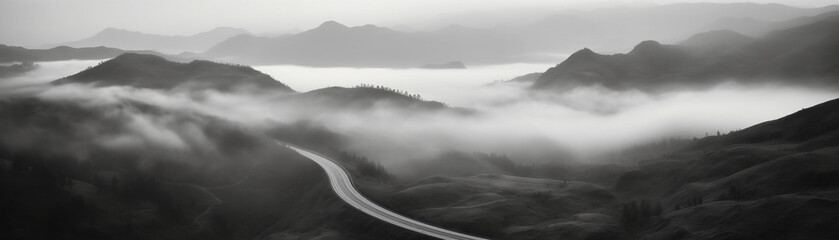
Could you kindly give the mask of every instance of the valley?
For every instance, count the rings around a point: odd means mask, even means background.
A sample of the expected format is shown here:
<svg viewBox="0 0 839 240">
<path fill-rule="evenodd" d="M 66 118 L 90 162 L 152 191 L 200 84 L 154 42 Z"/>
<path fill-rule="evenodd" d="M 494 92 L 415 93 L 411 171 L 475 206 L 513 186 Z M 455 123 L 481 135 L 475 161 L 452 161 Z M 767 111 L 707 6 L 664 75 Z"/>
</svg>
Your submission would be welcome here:
<svg viewBox="0 0 839 240">
<path fill-rule="evenodd" d="M 432 1 L 362 2 L 222 1 L 207 4 L 177 1 L 50 2 L 9 0 L 0 6 L 0 148 L 0 239 L 583 239 L 831 239 L 839 234 L 834 225 L 839 206 L 839 6 L 812 0 L 795 2 L 775 0 L 739 3 L 668 1 L 596 3 L 574 0 L 559 2 L 537 0 L 438 2 Z"/>
</svg>

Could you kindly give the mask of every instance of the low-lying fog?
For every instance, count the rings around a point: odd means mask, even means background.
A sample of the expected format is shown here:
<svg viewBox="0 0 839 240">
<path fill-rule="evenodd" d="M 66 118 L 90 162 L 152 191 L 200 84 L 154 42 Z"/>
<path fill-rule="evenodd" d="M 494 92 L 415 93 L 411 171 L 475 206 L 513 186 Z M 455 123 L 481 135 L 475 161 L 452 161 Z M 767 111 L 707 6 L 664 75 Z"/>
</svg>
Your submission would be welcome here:
<svg viewBox="0 0 839 240">
<path fill-rule="evenodd" d="M 529 73 L 548 69 L 549 65 L 527 64 L 512 64 L 453 70 L 314 68 L 287 66 L 262 66 L 257 68 L 301 92 L 329 86 L 354 86 L 362 83 L 384 86 L 420 94 L 426 99 L 477 110 L 478 114 L 466 116 L 448 114 L 402 115 L 388 109 L 360 112 L 325 114 L 310 116 L 332 130 L 349 136 L 356 151 L 382 162 L 387 166 L 406 159 L 428 157 L 441 151 L 456 150 L 507 154 L 519 161 L 552 161 L 558 152 L 569 151 L 580 159 L 590 158 L 599 153 L 670 136 L 689 137 L 741 129 L 761 122 L 778 118 L 796 111 L 838 97 L 838 93 L 826 90 L 773 85 L 753 86 L 726 84 L 702 91 L 682 91 L 653 95 L 637 91 L 617 92 L 599 88 L 581 88 L 559 95 L 531 94 L 523 83 L 493 83 Z M 82 100 L 86 103 L 126 98 L 176 109 L 196 111 L 236 121 L 255 128 L 264 127 L 272 122 L 293 122 L 301 119 L 294 109 L 272 101 L 272 96 L 236 96 L 218 93 L 171 93 L 115 87 L 92 89 L 88 87 L 66 85 L 36 93 L 42 98 L 61 101 Z M 39 63 L 39 68 L 23 76 L 0 80 L 0 93 L 8 94 L 38 84 L 80 71 L 100 61 L 70 61 L 66 62 Z"/>
<path fill-rule="evenodd" d="M 371 121 L 369 115 L 356 123 L 346 120 L 331 125 L 335 127 L 343 125 L 344 131 L 362 135 L 374 135 L 380 141 L 368 141 L 372 145 L 394 141 L 411 143 L 412 148 L 438 149 L 444 146 L 462 146 L 464 151 L 516 151 L 521 143 L 544 144 L 535 148 L 548 146 L 553 143 L 568 148 L 579 155 L 587 155 L 607 149 L 617 149 L 629 145 L 671 136 L 688 138 L 721 132 L 725 133 L 784 116 L 796 111 L 837 97 L 838 93 L 826 90 L 774 85 L 744 86 L 732 83 L 723 84 L 707 90 L 683 91 L 652 95 L 638 91 L 618 92 L 602 88 L 581 88 L 559 95 L 533 94 L 526 89 L 529 83 L 496 83 L 529 73 L 544 71 L 553 64 L 508 64 L 459 69 L 434 70 L 422 69 L 400 69 L 314 68 L 294 66 L 260 66 L 256 68 L 302 92 L 330 86 L 352 87 L 362 83 L 386 86 L 422 95 L 424 99 L 439 101 L 455 106 L 475 109 L 482 113 L 480 117 L 456 119 L 448 116 L 432 120 L 407 117 L 399 119 L 376 119 L 382 122 Z M 392 157 L 405 156 L 405 148 L 392 152 Z M 387 135 L 382 126 L 399 126 Z M 371 150 L 377 146 L 365 146 Z"/>
<path fill-rule="evenodd" d="M 0 96 L 2 96 L 14 93 L 29 92 L 40 88 L 45 84 L 51 81 L 71 75 L 83 70 L 88 67 L 98 64 L 103 60 L 71 60 L 71 61 L 37 62 L 35 70 L 16 76 L 8 78 L 0 78 Z"/>
<path fill-rule="evenodd" d="M 503 81 L 532 72 L 542 72 L 555 64 L 542 64 L 516 64 L 469 66 L 465 69 L 427 69 L 415 68 L 401 69 L 379 68 L 317 68 L 287 65 L 263 66 L 255 66 L 254 68 L 263 72 L 288 85 L 297 91 L 303 92 L 333 86 L 352 87 L 362 84 L 380 85 L 407 91 L 412 94 L 420 94 L 425 99 L 443 102 L 452 105 L 464 107 L 472 107 L 472 104 L 480 104 L 491 99 L 476 99 L 483 96 L 496 94 L 483 94 L 479 92 L 489 90 L 481 86 L 497 81 Z"/>
</svg>

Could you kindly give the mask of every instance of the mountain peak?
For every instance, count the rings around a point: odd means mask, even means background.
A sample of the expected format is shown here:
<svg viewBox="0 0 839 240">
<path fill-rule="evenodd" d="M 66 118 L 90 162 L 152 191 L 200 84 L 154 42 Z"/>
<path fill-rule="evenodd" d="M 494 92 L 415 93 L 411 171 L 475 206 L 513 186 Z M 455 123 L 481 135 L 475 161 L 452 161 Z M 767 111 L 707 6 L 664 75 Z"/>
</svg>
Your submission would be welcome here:
<svg viewBox="0 0 839 240">
<path fill-rule="evenodd" d="M 694 35 L 687 39 L 679 43 L 678 45 L 696 47 L 711 47 L 716 48 L 731 47 L 747 43 L 753 41 L 752 38 L 735 31 L 726 29 L 724 30 L 718 30 L 701 33 Z"/>
<path fill-rule="evenodd" d="M 112 27 L 108 27 L 104 29 L 100 32 L 127 32 L 128 30 L 117 28 Z"/>
<path fill-rule="evenodd" d="M 108 62 L 123 63 L 141 63 L 146 64 L 155 63 L 160 64 L 169 62 L 168 60 L 160 56 L 156 55 L 149 54 L 133 53 L 123 53 L 112 59 Z"/>
<path fill-rule="evenodd" d="M 140 33 L 140 32 L 125 30 L 127 29 L 122 29 L 118 28 L 108 27 L 96 34 L 99 35 L 108 35 L 119 34 L 123 34 Z"/>
<path fill-rule="evenodd" d="M 330 20 L 323 23 L 315 29 L 331 30 L 340 29 L 345 29 L 350 28 L 342 24 L 335 21 Z"/>
<path fill-rule="evenodd" d="M 634 47 L 630 54 L 637 53 L 645 53 L 654 52 L 659 50 L 662 48 L 662 44 L 656 41 L 651 40 L 647 40 L 640 43 Z"/>
<path fill-rule="evenodd" d="M 584 60 L 585 61 L 593 59 L 599 55 L 588 48 L 584 48 L 570 55 L 565 62 L 572 62 Z"/>
</svg>

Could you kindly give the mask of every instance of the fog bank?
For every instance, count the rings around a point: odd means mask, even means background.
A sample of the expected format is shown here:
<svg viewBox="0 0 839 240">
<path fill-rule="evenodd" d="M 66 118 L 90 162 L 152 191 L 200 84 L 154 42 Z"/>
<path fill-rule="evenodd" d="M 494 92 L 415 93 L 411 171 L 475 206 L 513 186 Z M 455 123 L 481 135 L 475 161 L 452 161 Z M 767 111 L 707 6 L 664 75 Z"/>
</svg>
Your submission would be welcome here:
<svg viewBox="0 0 839 240">
<path fill-rule="evenodd" d="M 251 129 L 267 129 L 275 125 L 306 121 L 321 123 L 330 130 L 345 135 L 350 141 L 350 149 L 389 166 L 402 161 L 428 157 L 446 151 L 481 152 L 507 154 L 517 161 L 536 162 L 595 159 L 598 154 L 665 137 L 692 137 L 740 129 L 790 114 L 796 111 L 837 97 L 839 93 L 827 90 L 776 85 L 746 86 L 728 83 L 705 90 L 686 90 L 653 95 L 638 91 L 618 92 L 599 87 L 579 88 L 560 94 L 536 94 L 525 89 L 526 85 L 513 83 L 491 84 L 496 81 L 527 73 L 540 66 L 521 64 L 508 66 L 465 70 L 383 69 L 317 69 L 286 67 L 260 67 L 297 90 L 306 90 L 331 85 L 351 86 L 362 83 L 386 86 L 421 95 L 428 100 L 436 100 L 475 110 L 476 114 L 460 115 L 434 111 L 405 114 L 405 110 L 385 107 L 347 111 L 326 111 L 311 114 L 311 105 L 302 106 L 278 95 L 264 95 L 244 96 L 207 91 L 197 92 L 160 91 L 118 87 L 96 88 L 72 84 L 53 87 L 33 93 L 38 97 L 50 101 L 89 104 L 107 103 L 111 105 L 126 101 L 145 103 L 177 112 L 204 114 L 239 123 Z M 145 139 L 158 139 L 173 146 L 183 146 L 187 140 L 178 140 L 168 133 L 188 131 L 161 130 L 135 119 L 129 129 Z M 80 61 L 45 66 L 27 76 L 35 82 L 67 74 L 65 66 L 80 66 Z M 34 88 L 29 85 L 4 85 L 3 92 Z"/>
</svg>

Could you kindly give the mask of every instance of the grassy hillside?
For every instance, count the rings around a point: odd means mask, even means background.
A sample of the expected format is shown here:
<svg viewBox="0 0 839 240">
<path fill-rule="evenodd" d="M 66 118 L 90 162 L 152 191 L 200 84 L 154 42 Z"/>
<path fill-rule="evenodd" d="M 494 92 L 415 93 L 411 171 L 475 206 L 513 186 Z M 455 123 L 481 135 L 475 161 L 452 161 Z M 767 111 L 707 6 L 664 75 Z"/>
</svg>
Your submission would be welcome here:
<svg viewBox="0 0 839 240">
<path fill-rule="evenodd" d="M 455 177 L 435 176 L 412 182 L 383 185 L 368 182 L 362 185 L 364 192 L 386 206 L 408 215 L 441 226 L 497 239 L 540 239 L 556 237 L 567 239 L 828 239 L 839 233 L 832 225 L 839 203 L 839 164 L 837 158 L 839 142 L 835 141 L 836 115 L 839 111 L 839 99 L 814 106 L 776 120 L 765 122 L 737 132 L 698 139 L 675 145 L 680 147 L 667 154 L 651 155 L 626 154 L 622 163 L 602 164 L 581 164 L 503 168 L 493 165 L 469 155 L 449 155 L 444 162 L 462 163 L 473 167 L 463 168 L 454 163 L 448 171 L 436 161 L 426 161 L 426 170 Z M 418 161 L 416 169 L 422 171 L 423 163 Z M 523 170 L 540 169 L 537 173 Z M 469 168 L 472 172 L 457 172 Z"/>
</svg>

